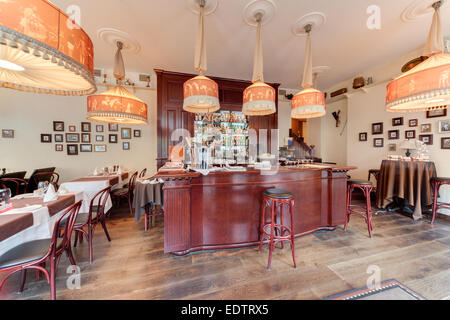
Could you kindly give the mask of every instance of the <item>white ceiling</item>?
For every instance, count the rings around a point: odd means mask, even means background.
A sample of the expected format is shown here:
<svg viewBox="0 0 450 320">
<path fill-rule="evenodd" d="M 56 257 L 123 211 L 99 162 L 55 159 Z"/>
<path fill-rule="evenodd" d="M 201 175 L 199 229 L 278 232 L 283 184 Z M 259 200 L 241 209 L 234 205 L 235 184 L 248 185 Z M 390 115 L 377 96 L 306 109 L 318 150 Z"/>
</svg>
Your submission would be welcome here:
<svg viewBox="0 0 450 320">
<path fill-rule="evenodd" d="M 324 65 L 330 66 L 331 70 L 321 76 L 319 85 L 322 90 L 338 82 L 355 76 L 367 69 L 383 63 L 423 46 L 426 40 L 432 18 L 431 14 L 417 21 L 406 23 L 401 20 L 401 14 L 414 0 L 275 0 L 277 7 L 276 15 L 263 29 L 263 37 L 265 72 L 265 81 L 282 83 L 282 87 L 295 88 L 300 86 L 303 68 L 305 38 L 293 36 L 291 29 L 296 20 L 308 13 L 316 11 L 323 12 L 327 17 L 326 24 L 313 33 L 313 62 L 315 66 Z M 81 9 L 81 24 L 93 41 L 95 49 L 95 67 L 111 69 L 115 49 L 97 37 L 97 30 L 105 27 L 118 29 L 133 36 L 141 46 L 141 51 L 135 55 L 124 53 L 125 64 L 128 71 L 150 73 L 155 68 L 181 72 L 193 73 L 193 56 L 197 18 L 188 8 L 186 0 L 52 0 L 54 4 L 64 11 L 70 5 L 79 5 Z M 251 79 L 253 63 L 253 54 L 255 38 L 255 28 L 249 26 L 243 20 L 242 10 L 251 0 L 219 0 L 219 5 L 215 13 L 206 17 L 206 36 L 208 55 L 208 75 L 241 79 Z M 367 16 L 366 11 L 367 7 L 374 4 L 380 6 L 382 22 L 381 30 L 371 31 L 366 26 Z M 445 36 L 450 36 L 450 5 L 441 8 Z"/>
</svg>

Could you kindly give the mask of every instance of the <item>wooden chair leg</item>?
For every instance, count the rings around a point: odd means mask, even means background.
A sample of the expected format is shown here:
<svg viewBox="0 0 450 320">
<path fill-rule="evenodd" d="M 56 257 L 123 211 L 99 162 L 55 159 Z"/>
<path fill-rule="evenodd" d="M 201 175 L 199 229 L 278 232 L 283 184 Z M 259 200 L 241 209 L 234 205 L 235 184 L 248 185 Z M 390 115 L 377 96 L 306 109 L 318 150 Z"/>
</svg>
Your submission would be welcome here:
<svg viewBox="0 0 450 320">
<path fill-rule="evenodd" d="M 51 256 L 50 259 L 50 294 L 51 300 L 56 300 L 56 269 L 57 271 L 56 264 L 56 257 Z"/>
<path fill-rule="evenodd" d="M 18 292 L 21 293 L 23 292 L 26 280 L 27 270 L 25 269 L 24 268 L 21 272 L 21 279 L 20 286 Z"/>
<path fill-rule="evenodd" d="M 102 227 L 109 242 L 111 242 L 111 239 L 109 233 L 107 229 L 106 224 L 104 220 L 102 220 L 101 223 Z"/>
<path fill-rule="evenodd" d="M 88 227 L 88 233 L 89 251 L 89 260 L 92 265 L 93 259 L 93 228 L 92 224 L 89 224 Z"/>
<path fill-rule="evenodd" d="M 294 268 L 297 268 L 295 256 L 295 232 L 294 227 L 293 208 L 293 204 L 291 201 L 290 206 L 290 207 L 291 227 L 291 246 L 292 254 L 293 258 Z"/>
<path fill-rule="evenodd" d="M 437 203 L 439 188 L 439 184 L 435 182 L 433 182 L 433 198 L 432 213 L 432 217 L 431 222 L 432 226 L 434 224 L 437 212 Z"/>
<path fill-rule="evenodd" d="M 274 249 L 275 245 L 274 244 L 274 237 L 275 211 L 275 201 L 272 201 L 271 210 L 271 232 L 269 246 L 269 255 L 267 269 L 270 270 L 271 268 L 272 253 Z"/>
<path fill-rule="evenodd" d="M 257 250 L 261 251 L 263 243 L 264 237 L 264 231 L 263 229 L 265 221 L 265 217 L 266 201 L 263 199 L 260 216 L 260 230 L 259 241 L 260 239 L 259 249 Z"/>
<path fill-rule="evenodd" d="M 71 247 L 71 243 L 69 240 L 68 248 L 67 246 L 66 253 L 67 255 L 69 260 L 71 263 L 71 264 L 75 266 L 76 264 L 76 262 L 73 256 L 73 255 Z"/>
</svg>

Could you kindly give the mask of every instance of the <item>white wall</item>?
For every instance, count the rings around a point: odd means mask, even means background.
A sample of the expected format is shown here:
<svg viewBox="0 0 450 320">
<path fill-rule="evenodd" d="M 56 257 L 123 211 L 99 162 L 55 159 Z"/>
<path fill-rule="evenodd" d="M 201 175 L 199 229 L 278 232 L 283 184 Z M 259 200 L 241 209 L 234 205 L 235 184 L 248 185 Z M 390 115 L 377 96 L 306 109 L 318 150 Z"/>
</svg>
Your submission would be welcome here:
<svg viewBox="0 0 450 320">
<path fill-rule="evenodd" d="M 26 170 L 30 174 L 33 169 L 52 166 L 57 167 L 56 171 L 60 173 L 62 181 L 66 181 L 89 174 L 97 167 L 111 166 L 118 164 L 130 169 L 142 170 L 145 166 L 149 175 L 156 172 L 157 143 L 156 134 L 156 90 L 136 89 L 135 95 L 147 103 L 149 110 L 149 124 L 144 126 L 123 126 L 142 130 L 142 138 L 131 138 L 131 151 L 123 151 L 119 132 L 119 143 L 111 145 L 108 141 L 109 132 L 106 123 L 104 135 L 107 148 L 107 153 L 80 153 L 76 156 L 68 156 L 66 150 L 66 143 L 64 143 L 64 152 L 55 152 L 54 135 L 52 144 L 45 144 L 40 142 L 40 134 L 54 134 L 60 132 L 53 132 L 53 121 L 64 121 L 66 133 L 69 125 L 76 125 L 78 134 L 81 130 L 81 122 L 86 122 L 87 97 L 58 96 L 28 93 L 2 88 L 0 92 L 0 129 L 14 129 L 15 139 L 0 138 L 0 168 L 6 168 L 8 172 Z M 100 124 L 92 121 L 91 143 L 95 145 L 95 124 Z M 98 92 L 104 92 L 106 87 L 99 87 Z"/>
<path fill-rule="evenodd" d="M 338 166 L 343 166 L 347 164 L 347 112 L 347 103 L 344 99 L 327 105 L 327 113 L 325 117 L 321 118 L 322 143 L 321 156 L 324 162 L 335 162 Z M 333 112 L 337 112 L 340 111 L 340 123 L 339 127 L 336 127 L 336 121 L 332 114 Z"/>
<path fill-rule="evenodd" d="M 285 145 L 285 138 L 289 137 L 289 128 L 290 130 L 292 124 L 291 121 L 291 101 L 285 101 L 279 100 L 278 107 L 278 117 L 279 139 L 279 143 L 280 147 Z"/>
</svg>

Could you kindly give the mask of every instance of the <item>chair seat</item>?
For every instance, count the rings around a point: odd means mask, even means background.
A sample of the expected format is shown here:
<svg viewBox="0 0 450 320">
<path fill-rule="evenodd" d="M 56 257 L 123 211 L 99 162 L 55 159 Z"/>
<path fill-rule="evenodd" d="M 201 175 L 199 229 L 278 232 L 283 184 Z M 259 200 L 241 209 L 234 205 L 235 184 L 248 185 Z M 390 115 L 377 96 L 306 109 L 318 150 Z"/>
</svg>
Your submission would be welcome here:
<svg viewBox="0 0 450 320">
<path fill-rule="evenodd" d="M 450 183 L 450 178 L 446 177 L 435 177 L 430 180 L 434 181 L 448 183 Z"/>
<path fill-rule="evenodd" d="M 88 213 L 79 213 L 75 222 L 75 226 L 79 226 L 85 224 L 87 221 L 88 217 Z M 97 206 L 94 206 L 92 210 L 92 220 L 96 218 L 97 216 Z M 67 218 L 65 219 L 60 222 L 60 227 L 65 227 Z"/>
<path fill-rule="evenodd" d="M 288 199 L 293 198 L 293 194 L 288 191 L 281 189 L 269 189 L 264 191 L 264 195 L 272 198 L 279 199 Z"/>
<path fill-rule="evenodd" d="M 349 185 L 350 184 L 359 185 L 371 186 L 374 184 L 370 181 L 360 180 L 348 180 Z"/>
<path fill-rule="evenodd" d="M 118 189 L 111 191 L 111 195 L 114 196 L 119 196 L 123 195 L 128 194 L 129 190 L 128 188 L 122 188 Z"/>
<path fill-rule="evenodd" d="M 0 258 L 0 269 L 16 266 L 18 265 L 40 260 L 48 253 L 51 243 L 51 239 L 42 239 L 23 243 L 11 249 L 3 254 Z M 59 247 L 61 244 L 63 239 L 58 239 L 57 246 Z"/>
</svg>

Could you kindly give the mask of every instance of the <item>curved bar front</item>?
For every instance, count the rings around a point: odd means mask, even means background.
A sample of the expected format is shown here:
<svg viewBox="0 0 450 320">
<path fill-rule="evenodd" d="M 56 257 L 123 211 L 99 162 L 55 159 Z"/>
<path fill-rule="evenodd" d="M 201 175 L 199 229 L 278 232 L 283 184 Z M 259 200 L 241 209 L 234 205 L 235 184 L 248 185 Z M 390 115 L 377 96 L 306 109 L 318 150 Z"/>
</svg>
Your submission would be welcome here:
<svg viewBox="0 0 450 320">
<path fill-rule="evenodd" d="M 294 215 L 294 227 L 296 238 L 320 230 L 334 230 L 336 226 L 345 224 L 347 171 L 356 167 L 335 167 L 329 168 L 312 166 L 307 168 L 280 168 L 276 171 L 262 171 L 251 169 L 241 172 L 214 172 L 204 176 L 198 173 L 160 174 L 156 176 L 165 180 L 164 188 L 164 208 L 165 212 L 164 229 L 164 252 L 179 255 L 184 255 L 195 251 L 237 248 L 259 245 L 259 219 L 261 210 L 263 190 L 270 188 L 280 188 L 291 192 L 295 198 Z"/>
</svg>

